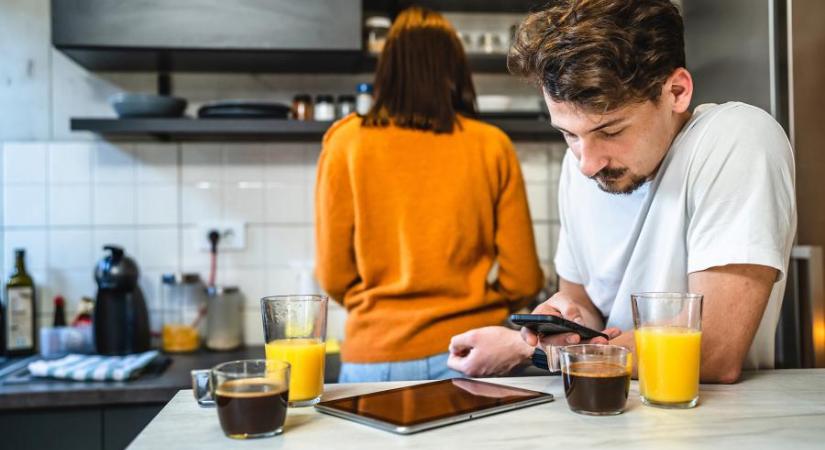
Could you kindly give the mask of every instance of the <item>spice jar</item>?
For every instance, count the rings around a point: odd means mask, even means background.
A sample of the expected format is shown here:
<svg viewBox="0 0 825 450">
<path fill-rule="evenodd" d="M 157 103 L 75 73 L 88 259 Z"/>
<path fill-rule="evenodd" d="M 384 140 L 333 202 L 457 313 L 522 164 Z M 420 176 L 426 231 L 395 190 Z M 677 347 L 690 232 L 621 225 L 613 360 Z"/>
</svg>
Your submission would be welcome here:
<svg viewBox="0 0 825 450">
<path fill-rule="evenodd" d="M 377 54 L 381 53 L 386 42 L 387 36 L 391 25 L 391 21 L 388 17 L 378 16 L 374 16 L 366 19 L 365 24 L 365 29 L 367 36 L 367 49 L 370 53 Z"/>
<path fill-rule="evenodd" d="M 313 105 L 311 96 L 307 94 L 301 94 L 294 96 L 291 111 L 293 119 L 299 120 L 308 121 L 313 119 Z"/>
<path fill-rule="evenodd" d="M 372 96 L 373 89 L 372 85 L 368 83 L 361 83 L 357 85 L 356 106 L 356 112 L 360 115 L 366 115 L 372 107 L 373 103 L 373 94 Z"/>
<path fill-rule="evenodd" d="M 198 274 L 192 273 L 184 274 L 166 274 L 162 276 L 161 298 L 163 315 L 162 340 L 162 349 L 167 352 L 190 352 L 198 349 L 205 323 L 206 305 L 206 289 Z"/>
<path fill-rule="evenodd" d="M 329 95 L 317 95 L 314 107 L 314 120 L 319 121 L 331 121 L 335 119 L 335 109 L 333 96 Z"/>
<path fill-rule="evenodd" d="M 355 111 L 355 97 L 352 95 L 340 95 L 337 100 L 336 117 L 340 119 Z"/>
</svg>

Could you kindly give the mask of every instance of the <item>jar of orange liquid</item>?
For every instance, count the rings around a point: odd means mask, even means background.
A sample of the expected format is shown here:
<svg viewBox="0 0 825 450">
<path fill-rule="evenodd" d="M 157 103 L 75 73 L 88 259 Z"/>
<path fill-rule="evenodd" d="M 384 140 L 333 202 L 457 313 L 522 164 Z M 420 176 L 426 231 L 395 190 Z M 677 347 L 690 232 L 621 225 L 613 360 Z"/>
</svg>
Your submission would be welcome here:
<svg viewBox="0 0 825 450">
<path fill-rule="evenodd" d="M 308 406 L 319 402 L 323 390 L 325 359 L 325 347 L 328 297 L 319 295 L 285 295 L 265 297 L 261 300 L 264 330 L 266 342 L 265 349 L 267 360 L 278 360 L 288 362 L 291 367 L 289 390 L 289 406 Z"/>
<path fill-rule="evenodd" d="M 192 352 L 199 348 L 202 340 L 206 309 L 206 289 L 198 274 L 188 273 L 184 274 L 166 274 L 162 275 L 161 303 L 163 324 L 162 329 L 162 349 L 167 352 Z"/>
</svg>

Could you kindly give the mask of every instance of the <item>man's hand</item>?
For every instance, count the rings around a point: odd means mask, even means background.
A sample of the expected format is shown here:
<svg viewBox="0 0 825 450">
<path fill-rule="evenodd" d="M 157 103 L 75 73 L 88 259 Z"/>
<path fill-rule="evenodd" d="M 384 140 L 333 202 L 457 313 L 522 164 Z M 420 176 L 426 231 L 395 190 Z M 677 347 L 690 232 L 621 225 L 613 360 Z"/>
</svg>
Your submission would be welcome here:
<svg viewBox="0 0 825 450">
<path fill-rule="evenodd" d="M 534 348 L 521 339 L 518 332 L 501 326 L 490 326 L 471 330 L 455 336 L 451 340 L 449 348 L 450 354 L 447 365 L 452 369 L 459 371 L 470 377 L 505 375 L 517 367 L 529 364 Z"/>
<path fill-rule="evenodd" d="M 600 317 L 596 317 L 593 313 L 576 301 L 573 296 L 563 292 L 559 292 L 532 310 L 532 314 L 543 314 L 554 315 L 597 330 L 603 327 Z M 577 333 L 564 333 L 548 336 L 539 336 L 533 331 L 523 327 L 520 332 L 523 340 L 529 345 L 534 347 L 539 344 L 539 339 L 544 347 L 570 345 L 582 343 L 606 344 L 607 340 L 599 337 L 583 342 Z M 609 328 L 602 331 L 612 339 L 620 335 L 622 331 L 617 328 Z"/>
</svg>

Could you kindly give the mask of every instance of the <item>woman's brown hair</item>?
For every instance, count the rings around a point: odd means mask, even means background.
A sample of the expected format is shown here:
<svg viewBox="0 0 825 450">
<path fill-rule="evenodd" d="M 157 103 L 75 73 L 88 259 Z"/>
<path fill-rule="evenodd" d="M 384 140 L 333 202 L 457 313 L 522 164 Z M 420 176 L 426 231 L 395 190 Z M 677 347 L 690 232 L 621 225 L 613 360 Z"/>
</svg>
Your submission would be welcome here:
<svg viewBox="0 0 825 450">
<path fill-rule="evenodd" d="M 542 10 L 531 14 L 520 25 L 508 58 L 508 66 L 513 73 L 532 78 L 540 84 L 546 94 L 554 101 L 572 103 L 588 112 L 601 113 L 611 111 L 630 103 L 658 100 L 663 82 L 678 68 L 685 66 L 683 21 L 677 8 L 670 0 L 553 0 Z"/>
<path fill-rule="evenodd" d="M 389 31 L 387 41 L 377 63 L 374 85 L 375 99 L 374 104 L 362 121 L 363 126 L 386 126 L 392 123 L 398 127 L 432 131 L 436 133 L 450 133 L 457 122 L 457 113 L 474 116 L 476 112 L 475 102 L 476 96 L 466 56 L 461 42 L 451 24 L 442 15 L 424 8 L 412 7 L 400 13 Z"/>
</svg>

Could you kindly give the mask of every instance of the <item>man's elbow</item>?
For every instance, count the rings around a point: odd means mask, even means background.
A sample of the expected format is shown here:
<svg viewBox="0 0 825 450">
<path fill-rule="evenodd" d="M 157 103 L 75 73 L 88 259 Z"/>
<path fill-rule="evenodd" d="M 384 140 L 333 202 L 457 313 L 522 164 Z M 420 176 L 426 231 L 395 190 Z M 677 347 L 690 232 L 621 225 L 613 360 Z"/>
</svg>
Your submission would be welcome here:
<svg viewBox="0 0 825 450">
<path fill-rule="evenodd" d="M 715 367 L 713 370 L 703 371 L 702 381 L 706 383 L 727 384 L 733 384 L 739 381 L 742 373 L 742 369 L 741 364 L 726 364 L 719 367 Z"/>
</svg>

